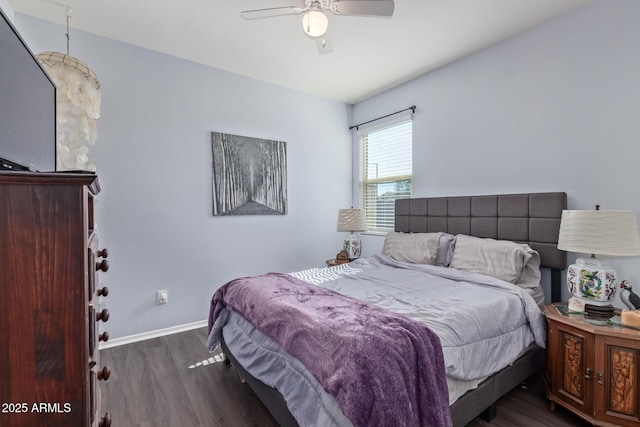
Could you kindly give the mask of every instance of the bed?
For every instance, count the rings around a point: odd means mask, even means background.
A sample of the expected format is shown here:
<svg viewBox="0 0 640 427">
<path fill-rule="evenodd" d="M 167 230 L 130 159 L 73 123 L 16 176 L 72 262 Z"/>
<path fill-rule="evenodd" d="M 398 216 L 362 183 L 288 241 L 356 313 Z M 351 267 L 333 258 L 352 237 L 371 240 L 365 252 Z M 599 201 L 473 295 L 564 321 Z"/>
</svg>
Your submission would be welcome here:
<svg viewBox="0 0 640 427">
<path fill-rule="evenodd" d="M 551 301 L 559 301 L 560 283 L 560 273 L 566 266 L 566 253 L 557 249 L 557 242 L 561 213 L 566 207 L 566 193 L 531 193 L 503 195 L 405 199 L 396 201 L 395 233 L 390 233 L 401 240 L 414 236 L 418 238 L 429 236 L 455 236 L 458 243 L 458 253 L 463 253 L 463 248 L 473 247 L 477 244 L 491 244 L 496 241 L 510 241 L 528 245 L 541 268 L 551 269 Z M 317 383 L 314 376 L 323 377 L 323 373 L 311 375 L 306 369 L 315 369 L 315 361 L 311 359 L 307 360 L 308 367 L 303 363 L 299 366 L 301 358 L 285 363 L 288 370 L 291 366 L 304 372 L 298 375 L 282 375 L 288 382 L 290 377 L 300 376 L 310 386 L 299 392 L 298 385 L 288 385 L 276 382 L 266 374 L 266 364 L 278 364 L 272 360 L 263 364 L 264 355 L 252 351 L 245 352 L 245 343 L 238 344 L 238 337 L 233 338 L 230 346 L 223 332 L 239 327 L 237 323 L 247 321 L 241 316 L 232 321 L 224 320 L 219 316 L 224 304 L 220 304 L 222 296 L 218 290 L 217 304 L 212 303 L 209 348 L 214 348 L 219 344 L 232 365 L 236 368 L 280 424 L 284 426 L 294 426 L 299 424 L 288 408 L 296 398 L 309 402 L 310 396 L 319 396 L 320 403 L 306 406 L 314 407 L 319 406 L 323 407 L 321 418 L 314 418 L 316 423 L 340 425 L 349 425 L 350 419 L 345 416 L 336 396 L 326 396 L 316 391 L 323 385 Z M 479 378 L 475 378 L 473 384 L 462 386 L 472 388 L 468 391 L 448 391 L 447 398 L 456 393 L 455 402 L 447 402 L 448 410 L 446 416 L 434 423 L 451 424 L 462 427 L 479 415 L 490 420 L 495 414 L 495 403 L 498 399 L 542 368 L 544 363 L 544 332 L 532 332 L 530 338 L 520 337 L 514 341 L 530 340 L 532 343 L 517 351 L 516 357 L 505 366 L 499 366 L 496 373 L 488 367 Z M 417 270 L 420 274 L 424 273 L 439 276 L 450 274 L 466 276 L 461 279 L 457 277 L 445 279 L 466 282 L 468 276 L 475 280 L 485 280 L 474 277 L 478 271 L 463 271 L 458 274 L 458 268 L 449 268 L 425 266 L 406 262 L 400 257 L 381 255 L 357 262 L 341 268 L 314 269 L 287 275 L 278 276 L 277 280 L 300 280 L 295 285 L 305 286 L 309 283 L 316 283 L 323 293 L 338 290 L 350 292 L 354 286 L 345 286 L 353 276 L 368 276 L 371 284 L 386 275 L 386 271 L 393 268 L 405 275 L 405 270 Z M 482 287 L 492 286 L 505 287 L 510 299 L 517 298 L 534 317 L 540 315 L 531 310 L 531 304 L 537 297 L 535 304 L 541 302 L 540 295 L 534 296 L 529 290 L 519 286 L 501 285 L 503 281 L 491 279 L 488 283 L 481 283 Z M 407 400 L 409 410 L 413 410 L 425 401 L 412 397 L 404 398 L 406 390 L 400 390 L 401 399 L 397 399 L 397 405 L 402 406 Z M 398 384 L 392 384 L 393 376 L 389 374 L 385 377 L 384 366 L 378 366 L 375 358 L 367 359 L 380 371 L 379 375 L 397 390 Z M 280 346 L 276 346 L 268 349 L 267 354 L 282 352 L 288 359 L 290 354 L 296 354 L 297 348 L 290 348 L 289 354 L 284 348 L 284 343 Z M 397 408 L 383 410 L 376 407 L 365 409 L 372 412 L 379 411 L 376 416 L 384 417 L 385 411 L 393 411 Z M 460 255 L 455 262 L 456 267 L 464 268 L 466 258 Z M 245 303 L 259 313 L 260 300 Z M 451 367 L 452 363 L 446 362 L 447 370 L 459 372 L 465 371 L 466 368 Z M 367 424 L 347 409 L 345 412 L 350 414 L 350 418 L 359 420 L 353 424 Z M 246 331 L 259 329 L 249 322 L 241 325 Z M 451 381 L 447 372 L 447 385 L 450 390 L 454 387 L 457 380 Z M 264 382 L 277 386 L 287 396 L 287 400 L 273 387 L 265 384 Z M 441 416 L 442 409 L 434 409 L 429 416 Z M 426 383 L 439 375 L 419 377 Z M 428 384 L 424 386 L 428 391 L 443 384 Z M 401 362 L 410 357 L 411 351 L 398 357 Z M 327 293 L 327 298 L 341 298 L 342 292 L 337 295 Z M 449 345 L 443 345 L 443 353 L 449 354 Z M 259 277 L 251 279 L 266 281 L 274 278 Z M 380 314 L 375 310 L 366 314 L 374 317 Z M 395 322 L 399 321 L 395 316 L 392 320 L 386 319 L 383 323 Z M 385 241 L 385 252 L 393 246 Z M 305 287 L 305 292 L 314 293 L 314 289 Z M 430 366 L 419 366 L 426 373 Z M 372 292 L 370 288 L 363 288 L 363 293 Z M 357 393 L 365 393 L 369 390 L 365 387 Z M 442 399 L 433 399 L 437 403 L 442 406 Z M 462 367 L 467 361 L 462 357 L 460 363 Z M 410 294 L 416 291 L 409 289 L 402 289 Z M 538 324 L 537 329 L 540 329 L 539 320 L 529 322 Z M 442 343 L 447 343 L 449 339 L 441 337 Z M 430 345 L 427 338 L 421 345 Z M 537 268 L 538 264 L 533 262 L 526 265 L 533 265 Z M 363 378 L 368 378 L 373 375 L 369 373 Z M 365 398 L 367 402 L 376 397 Z M 300 299 L 300 290 L 295 297 Z M 275 329 L 283 329 L 282 324 Z M 301 414 L 295 413 L 300 420 Z M 379 342 L 378 346 L 387 345 Z M 521 296 L 528 293 L 530 297 Z M 402 365 L 396 361 L 392 364 Z M 451 257 L 448 262 L 455 261 Z M 341 276 L 338 280 L 333 276 Z M 411 420 L 404 423 L 410 425 Z M 457 309 L 451 305 L 451 310 Z M 479 270 L 484 273 L 483 267 Z M 411 280 L 407 277 L 407 283 Z M 218 313 L 214 313 L 217 307 Z"/>
</svg>

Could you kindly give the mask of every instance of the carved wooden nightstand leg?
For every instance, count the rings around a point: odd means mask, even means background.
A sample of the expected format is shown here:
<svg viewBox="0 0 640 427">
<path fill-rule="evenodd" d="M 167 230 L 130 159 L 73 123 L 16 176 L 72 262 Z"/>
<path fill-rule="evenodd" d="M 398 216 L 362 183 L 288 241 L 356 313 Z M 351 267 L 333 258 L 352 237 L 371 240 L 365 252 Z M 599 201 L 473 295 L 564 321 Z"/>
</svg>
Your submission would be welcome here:
<svg viewBox="0 0 640 427">
<path fill-rule="evenodd" d="M 555 412 L 556 407 L 556 403 L 554 401 L 550 401 L 550 410 L 551 412 Z"/>
</svg>

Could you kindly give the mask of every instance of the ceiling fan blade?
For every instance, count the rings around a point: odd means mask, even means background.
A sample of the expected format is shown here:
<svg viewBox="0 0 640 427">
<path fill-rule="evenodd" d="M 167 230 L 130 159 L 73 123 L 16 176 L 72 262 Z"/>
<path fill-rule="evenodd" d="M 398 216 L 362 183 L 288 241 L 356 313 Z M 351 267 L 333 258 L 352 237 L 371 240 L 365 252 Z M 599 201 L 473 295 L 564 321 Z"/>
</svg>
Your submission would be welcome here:
<svg viewBox="0 0 640 427">
<path fill-rule="evenodd" d="M 333 13 L 339 15 L 380 16 L 389 17 L 393 15 L 395 5 L 393 0 L 333 0 L 330 7 Z"/>
<path fill-rule="evenodd" d="M 324 34 L 326 35 L 315 39 L 317 40 L 316 41 L 318 49 L 318 50 L 320 54 L 324 54 L 332 52 L 333 48 L 332 41 L 328 34 Z"/>
<path fill-rule="evenodd" d="M 279 7 L 259 9 L 249 10 L 245 11 L 241 11 L 241 17 L 247 20 L 266 18 L 279 16 L 292 15 L 297 15 L 309 9 L 307 8 L 302 8 L 294 6 L 287 6 L 283 7 Z"/>
</svg>

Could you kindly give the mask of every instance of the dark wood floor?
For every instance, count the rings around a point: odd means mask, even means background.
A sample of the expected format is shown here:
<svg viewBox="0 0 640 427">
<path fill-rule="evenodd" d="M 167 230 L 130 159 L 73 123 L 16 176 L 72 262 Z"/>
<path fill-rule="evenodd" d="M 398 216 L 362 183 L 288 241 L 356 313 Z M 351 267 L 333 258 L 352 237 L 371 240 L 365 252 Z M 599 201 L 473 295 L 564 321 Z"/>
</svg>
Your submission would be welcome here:
<svg viewBox="0 0 640 427">
<path fill-rule="evenodd" d="M 100 352 L 103 366 L 108 364 L 112 371 L 110 379 L 102 384 L 102 411 L 111 413 L 113 427 L 174 427 L 192 427 L 203 426 L 212 427 L 277 426 L 276 422 L 246 384 L 240 382 L 233 368 L 226 367 L 219 352 L 211 354 L 206 348 L 206 329 L 202 328 L 154 339 L 107 349 Z M 560 407 L 551 413 L 539 378 L 533 378 L 526 388 L 517 388 L 498 402 L 498 416 L 490 424 L 477 418 L 469 426 L 513 427 L 518 426 L 584 426 L 588 425 Z"/>
</svg>

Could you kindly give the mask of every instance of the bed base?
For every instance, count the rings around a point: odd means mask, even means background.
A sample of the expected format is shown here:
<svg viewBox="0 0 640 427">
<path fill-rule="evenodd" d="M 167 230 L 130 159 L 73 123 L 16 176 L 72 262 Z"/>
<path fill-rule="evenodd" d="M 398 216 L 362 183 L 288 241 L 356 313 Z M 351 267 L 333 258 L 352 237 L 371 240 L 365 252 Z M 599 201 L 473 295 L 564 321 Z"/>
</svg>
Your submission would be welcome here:
<svg viewBox="0 0 640 427">
<path fill-rule="evenodd" d="M 492 420 L 497 414 L 496 403 L 499 399 L 542 369 L 544 365 L 544 350 L 532 343 L 525 351 L 513 364 L 486 379 L 475 389 L 469 391 L 459 398 L 450 408 L 453 427 L 463 427 L 479 416 L 487 422 Z M 298 424 L 287 408 L 285 400 L 277 390 L 264 384 L 246 371 L 229 350 L 222 336 L 221 345 L 225 358 L 225 365 L 232 365 L 241 377 L 250 387 L 281 427 L 297 427 Z"/>
<path fill-rule="evenodd" d="M 480 415 L 487 422 L 496 417 L 496 403 L 499 399 L 532 376 L 540 371 L 544 366 L 544 350 L 533 343 L 527 348 L 526 352 L 511 365 L 491 376 L 484 381 L 475 389 L 468 392 L 459 398 L 450 408 L 453 425 L 463 427 Z"/>
<path fill-rule="evenodd" d="M 247 385 L 248 384 L 259 399 L 265 406 L 281 427 L 297 427 L 298 423 L 290 412 L 282 395 L 275 389 L 265 384 L 248 373 L 240 363 L 235 358 L 229 350 L 223 336 L 221 336 L 221 344 L 222 350 L 225 356 L 225 366 L 233 365 L 237 372 Z"/>
</svg>

